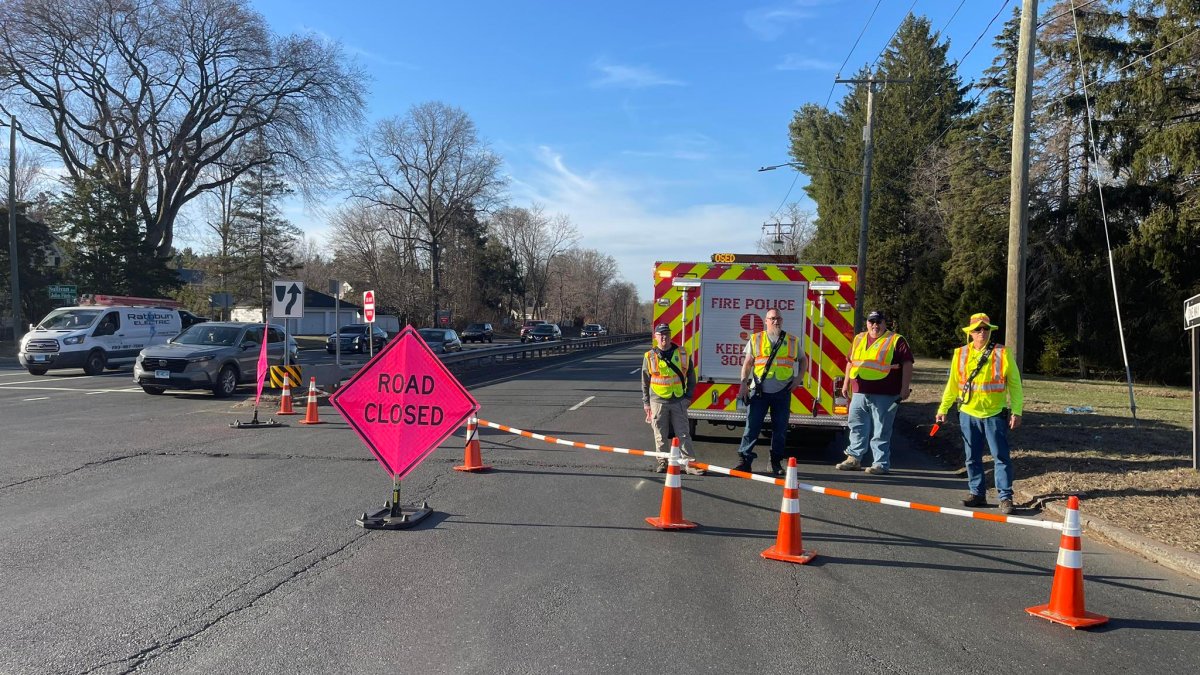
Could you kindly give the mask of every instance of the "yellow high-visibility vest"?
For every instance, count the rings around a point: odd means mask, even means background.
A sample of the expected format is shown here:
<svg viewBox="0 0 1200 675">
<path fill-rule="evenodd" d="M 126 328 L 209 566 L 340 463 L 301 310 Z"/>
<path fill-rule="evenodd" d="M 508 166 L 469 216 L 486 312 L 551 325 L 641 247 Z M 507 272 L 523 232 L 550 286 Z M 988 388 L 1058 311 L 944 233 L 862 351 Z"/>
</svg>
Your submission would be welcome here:
<svg viewBox="0 0 1200 675">
<path fill-rule="evenodd" d="M 902 337 L 892 331 L 888 331 L 872 344 L 867 344 L 870 336 L 866 333 L 861 333 L 856 336 L 852 345 L 849 378 L 859 377 L 865 380 L 882 380 L 892 371 L 900 368 L 899 364 L 893 364 L 892 360 L 896 346 Z"/>
<path fill-rule="evenodd" d="M 690 359 L 687 358 L 686 351 L 681 347 L 672 350 L 670 360 L 679 370 L 682 375 L 677 375 L 670 367 L 665 364 L 665 359 L 655 350 L 649 350 L 645 355 L 649 370 L 651 391 L 660 398 L 669 399 L 681 397 L 684 393 Z"/>
</svg>

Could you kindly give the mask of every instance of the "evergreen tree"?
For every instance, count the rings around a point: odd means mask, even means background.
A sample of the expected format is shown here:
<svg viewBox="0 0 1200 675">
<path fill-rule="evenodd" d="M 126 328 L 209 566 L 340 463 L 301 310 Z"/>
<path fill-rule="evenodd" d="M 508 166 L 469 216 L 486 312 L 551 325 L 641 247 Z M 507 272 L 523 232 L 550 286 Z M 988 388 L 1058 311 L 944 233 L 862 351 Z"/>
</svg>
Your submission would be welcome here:
<svg viewBox="0 0 1200 675">
<path fill-rule="evenodd" d="M 168 294 L 181 285 L 177 273 L 167 267 L 167 260 L 156 256 L 154 248 L 147 243 L 138 215 L 137 201 L 118 188 L 94 170 L 80 180 L 65 179 L 66 189 L 55 201 L 53 211 L 57 232 L 65 254 L 64 274 L 78 286 L 79 293 L 125 294 L 146 297 L 159 297 Z"/>
<path fill-rule="evenodd" d="M 231 258 L 240 263 L 231 267 L 238 294 L 257 299 L 262 309 L 264 321 L 271 302 L 269 295 L 273 280 L 291 276 L 298 267 L 296 252 L 301 243 L 302 231 L 282 217 L 279 202 L 294 192 L 274 165 L 264 160 L 257 170 L 244 175 L 236 184 L 235 204 L 231 224 Z M 260 145 L 250 149 L 263 157 L 268 156 Z"/>
</svg>

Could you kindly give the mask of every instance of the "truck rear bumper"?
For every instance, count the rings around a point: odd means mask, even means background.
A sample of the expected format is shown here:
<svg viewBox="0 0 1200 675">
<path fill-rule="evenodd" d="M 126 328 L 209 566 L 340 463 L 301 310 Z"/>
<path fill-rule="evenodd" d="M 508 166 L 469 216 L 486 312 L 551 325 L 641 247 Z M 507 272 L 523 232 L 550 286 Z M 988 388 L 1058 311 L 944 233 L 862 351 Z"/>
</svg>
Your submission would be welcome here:
<svg viewBox="0 0 1200 675">
<path fill-rule="evenodd" d="M 789 426 L 796 427 L 812 427 L 842 429 L 847 428 L 848 424 L 846 416 L 813 416 L 793 413 L 789 419 Z M 745 412 L 715 411 L 703 411 L 688 409 L 688 419 L 703 420 L 718 423 L 744 424 L 746 417 Z"/>
</svg>

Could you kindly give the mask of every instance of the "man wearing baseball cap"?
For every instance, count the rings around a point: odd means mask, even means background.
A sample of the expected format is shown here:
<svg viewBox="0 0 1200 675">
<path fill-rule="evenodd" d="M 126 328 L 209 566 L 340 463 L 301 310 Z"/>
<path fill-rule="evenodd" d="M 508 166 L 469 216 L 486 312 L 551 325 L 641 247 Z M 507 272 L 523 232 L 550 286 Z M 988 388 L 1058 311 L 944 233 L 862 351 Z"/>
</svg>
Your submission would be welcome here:
<svg viewBox="0 0 1200 675">
<path fill-rule="evenodd" d="M 842 386 L 842 396 L 850 400 L 848 415 L 849 439 L 845 460 L 836 465 L 837 469 L 847 471 L 857 470 L 862 467 L 868 448 L 872 454 L 872 463 L 864 470 L 870 474 L 887 474 L 890 470 L 890 440 L 893 425 L 900 401 L 907 399 L 911 393 L 913 358 L 910 347 L 904 337 L 887 329 L 887 315 L 877 310 L 867 316 L 867 330 L 855 336 L 851 348 L 849 369 Z"/>
<path fill-rule="evenodd" d="M 653 333 L 654 347 L 644 354 L 641 377 L 643 406 L 646 416 L 646 422 L 652 425 L 657 453 L 670 453 L 670 434 L 679 439 L 681 452 L 684 456 L 686 473 L 693 475 L 703 475 L 704 471 L 690 465 L 693 458 L 687 414 L 687 409 L 696 385 L 696 376 L 686 350 L 672 343 L 670 329 L 667 324 L 658 324 Z M 656 458 L 654 471 L 660 473 L 667 470 L 667 458 Z"/>
<path fill-rule="evenodd" d="M 963 506 L 974 507 L 987 506 L 982 459 L 986 447 L 990 450 L 994 463 L 994 479 L 1001 513 L 1007 515 L 1013 512 L 1013 474 L 1006 431 L 1020 426 L 1023 407 L 1023 392 L 1021 378 L 1017 368 L 1006 348 L 989 340 L 997 327 L 984 312 L 972 315 L 963 330 L 968 339 L 967 344 L 956 349 L 952 358 L 950 373 L 935 420 L 939 423 L 945 421 L 947 413 L 956 401 L 959 406 L 959 420 L 964 446 L 969 492 L 963 502 Z"/>
</svg>

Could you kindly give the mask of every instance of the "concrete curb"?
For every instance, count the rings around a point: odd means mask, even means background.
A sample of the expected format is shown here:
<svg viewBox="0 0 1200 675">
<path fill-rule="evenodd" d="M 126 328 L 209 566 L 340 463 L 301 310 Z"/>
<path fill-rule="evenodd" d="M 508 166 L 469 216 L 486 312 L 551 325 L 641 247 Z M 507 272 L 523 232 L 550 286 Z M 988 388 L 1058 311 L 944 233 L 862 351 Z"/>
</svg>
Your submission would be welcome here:
<svg viewBox="0 0 1200 675">
<path fill-rule="evenodd" d="M 1086 509 L 1086 501 L 1082 501 L 1080 511 L 1080 522 L 1085 533 L 1107 543 L 1130 551 L 1148 560 L 1193 578 L 1200 580 L 1200 555 L 1157 541 L 1153 540 L 1124 528 L 1088 515 Z M 1053 514 L 1060 520 L 1066 517 L 1066 506 L 1058 501 L 1047 501 L 1043 498 L 1040 505 L 1044 512 Z M 1032 503 L 1036 500 L 1029 494 L 1016 491 L 1015 496 L 1023 503 Z"/>
</svg>

